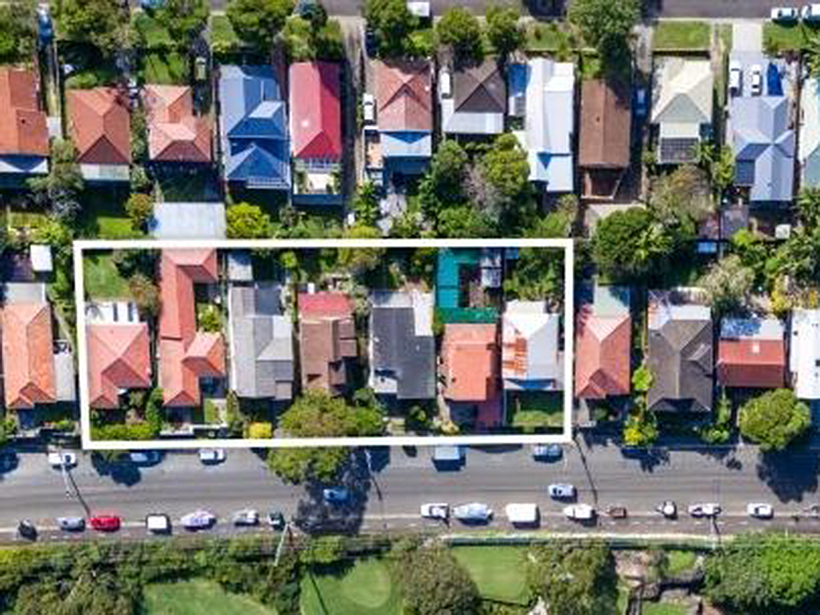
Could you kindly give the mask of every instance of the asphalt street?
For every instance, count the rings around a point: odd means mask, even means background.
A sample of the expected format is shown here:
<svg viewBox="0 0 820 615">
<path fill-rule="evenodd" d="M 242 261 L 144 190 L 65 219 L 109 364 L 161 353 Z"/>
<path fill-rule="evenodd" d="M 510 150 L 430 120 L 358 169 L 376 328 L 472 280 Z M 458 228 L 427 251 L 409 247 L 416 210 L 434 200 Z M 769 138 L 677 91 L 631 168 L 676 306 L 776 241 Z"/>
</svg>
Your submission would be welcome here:
<svg viewBox="0 0 820 615">
<path fill-rule="evenodd" d="M 541 528 L 557 531 L 717 535 L 774 524 L 804 531 L 820 531 L 820 521 L 801 516 L 798 522 L 792 518 L 817 501 L 818 451 L 806 450 L 763 464 L 755 448 L 661 451 L 629 457 L 613 444 L 568 447 L 563 460 L 551 464 L 534 462 L 526 449 L 469 449 L 464 467 L 457 471 L 437 471 L 431 463 L 429 449 L 419 449 L 414 457 L 400 448 L 376 450 L 372 458 L 372 481 L 361 476 L 348 482 L 355 494 L 351 507 L 329 511 L 315 493 L 309 494 L 303 488 L 284 485 L 265 466 L 261 458 L 249 451 L 229 451 L 225 464 L 204 468 L 194 453 L 169 453 L 159 465 L 142 469 L 127 465 L 94 468 L 90 455 L 82 454 L 67 489 L 61 472 L 48 467 L 44 453 L 22 454 L 17 468 L 4 474 L 0 487 L 0 539 L 10 539 L 17 521 L 26 517 L 42 528 L 53 526 L 55 516 L 109 513 L 121 516 L 127 524 L 123 534 L 143 537 L 142 521 L 149 512 L 167 512 L 175 522 L 184 514 L 203 507 L 221 519 L 213 532 L 234 532 L 229 523 L 232 513 L 243 508 L 280 509 L 289 517 L 314 515 L 331 528 L 336 521 L 348 529 L 366 531 L 416 530 L 445 531 L 461 528 L 455 521 L 450 528 L 419 518 L 419 506 L 426 502 L 446 502 L 452 505 L 476 501 L 487 503 L 497 512 L 491 528 L 510 529 L 503 512 L 506 503 L 535 501 L 541 509 Z M 578 488 L 578 502 L 593 504 L 602 513 L 610 505 L 625 505 L 630 513 L 626 520 L 613 520 L 602 514 L 597 523 L 585 528 L 562 517 L 563 503 L 550 501 L 545 489 L 550 482 L 570 482 Z M 685 507 L 694 502 L 719 502 L 724 511 L 716 524 L 687 517 Z M 748 502 L 767 502 L 775 505 L 776 519 L 768 522 L 749 519 L 744 513 Z M 664 500 L 675 500 L 683 513 L 677 521 L 664 520 L 653 509 Z"/>
</svg>

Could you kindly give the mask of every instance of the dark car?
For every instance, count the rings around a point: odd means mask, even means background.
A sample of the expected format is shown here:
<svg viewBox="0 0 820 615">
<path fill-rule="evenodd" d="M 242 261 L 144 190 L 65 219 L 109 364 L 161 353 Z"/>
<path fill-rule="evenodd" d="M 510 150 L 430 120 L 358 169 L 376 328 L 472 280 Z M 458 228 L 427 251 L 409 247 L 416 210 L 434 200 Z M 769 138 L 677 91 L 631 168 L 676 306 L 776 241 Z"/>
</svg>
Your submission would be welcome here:
<svg viewBox="0 0 820 615">
<path fill-rule="evenodd" d="M 284 529 L 286 524 L 285 519 L 283 513 L 277 510 L 273 510 L 268 513 L 267 520 L 268 518 L 268 524 L 271 528 L 275 530 L 280 531 Z"/>
<path fill-rule="evenodd" d="M 35 526 L 31 521 L 27 520 L 22 520 L 18 522 L 17 532 L 20 536 L 28 540 L 36 540 L 38 532 Z"/>
<path fill-rule="evenodd" d="M 376 54 L 378 46 L 378 39 L 377 35 L 375 31 L 372 27 L 368 26 L 365 29 L 365 33 L 364 37 L 365 43 L 365 50 L 368 56 L 373 56 Z"/>
</svg>

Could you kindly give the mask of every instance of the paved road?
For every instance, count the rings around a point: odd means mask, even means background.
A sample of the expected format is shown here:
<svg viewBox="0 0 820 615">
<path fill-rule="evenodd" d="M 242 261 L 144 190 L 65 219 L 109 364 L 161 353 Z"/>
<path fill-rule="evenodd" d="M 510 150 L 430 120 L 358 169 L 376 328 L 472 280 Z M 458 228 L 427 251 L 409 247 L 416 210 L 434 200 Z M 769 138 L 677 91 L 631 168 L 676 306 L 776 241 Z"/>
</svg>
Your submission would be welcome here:
<svg viewBox="0 0 820 615">
<path fill-rule="evenodd" d="M 614 444 L 569 449 L 563 461 L 553 464 L 534 463 L 526 450 L 497 451 L 470 449 L 465 467 L 455 472 L 436 472 L 429 459 L 429 450 L 420 449 L 414 458 L 399 449 L 390 449 L 388 463 L 380 453 L 373 457 L 374 481 L 353 481 L 358 493 L 354 508 L 332 517 L 350 522 L 352 527 L 370 531 L 398 529 L 437 529 L 436 523 L 419 520 L 417 509 L 422 502 L 440 501 L 455 504 L 473 501 L 488 502 L 499 514 L 495 526 L 506 527 L 502 510 L 508 502 L 538 502 L 542 512 L 544 527 L 558 531 L 576 531 L 578 526 L 562 518 L 561 504 L 550 501 L 545 492 L 546 485 L 557 480 L 577 485 L 580 501 L 596 505 L 601 510 L 614 503 L 628 506 L 631 516 L 623 522 L 604 518 L 589 531 L 712 534 L 716 529 L 724 534 L 762 525 L 745 517 L 745 504 L 753 500 L 773 503 L 779 516 L 775 523 L 799 529 L 820 530 L 820 521 L 802 519 L 798 524 L 790 517 L 817 500 L 818 451 L 797 452 L 772 464 L 761 465 L 756 449 L 746 447 L 720 457 L 702 450 L 680 450 L 628 458 Z M 47 467 L 44 454 L 22 454 L 18 468 L 6 474 L 0 484 L 0 528 L 11 528 L 19 518 L 30 518 L 40 525 L 50 525 L 56 516 L 71 514 L 84 515 L 89 511 L 115 513 L 136 524 L 150 511 L 168 512 L 173 519 L 202 506 L 224 519 L 240 508 L 253 507 L 263 511 L 276 507 L 289 515 L 328 512 L 301 488 L 284 485 L 266 469 L 261 459 L 249 451 L 232 451 L 222 466 L 204 468 L 194 454 L 172 453 L 157 467 L 124 470 L 94 469 L 89 455 L 82 455 L 72 477 L 87 509 L 74 497 L 67 497 L 61 473 Z M 681 508 L 695 501 L 718 501 L 726 512 L 715 529 L 711 523 L 683 517 L 676 522 L 665 521 L 653 512 L 656 505 L 666 499 L 675 500 Z M 227 532 L 226 523 L 217 526 Z"/>
</svg>

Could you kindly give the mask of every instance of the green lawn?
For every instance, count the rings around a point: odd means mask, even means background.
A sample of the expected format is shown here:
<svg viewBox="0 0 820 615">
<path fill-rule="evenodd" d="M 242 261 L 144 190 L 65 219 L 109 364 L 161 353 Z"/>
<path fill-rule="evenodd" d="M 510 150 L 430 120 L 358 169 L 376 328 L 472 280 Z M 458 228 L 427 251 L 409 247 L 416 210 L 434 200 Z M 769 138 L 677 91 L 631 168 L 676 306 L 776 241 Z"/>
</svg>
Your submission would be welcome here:
<svg viewBox="0 0 820 615">
<path fill-rule="evenodd" d="M 148 84 L 171 85 L 188 85 L 190 75 L 187 56 L 175 51 L 162 52 L 146 52 L 142 58 L 142 78 L 144 83 Z"/>
<path fill-rule="evenodd" d="M 48 214 L 40 211 L 26 210 L 9 210 L 8 225 L 10 228 L 21 229 L 33 229 L 38 227 L 48 219 Z"/>
<path fill-rule="evenodd" d="M 138 12 L 132 20 L 132 27 L 140 38 L 145 48 L 150 49 L 172 45 L 174 42 L 168 30 L 162 26 L 153 18 L 143 12 Z"/>
<path fill-rule="evenodd" d="M 246 596 L 226 592 L 216 583 L 204 580 L 193 580 L 173 583 L 151 584 L 144 588 L 143 609 L 144 615 L 200 615 L 206 613 L 210 615 L 275 615 L 275 611 Z"/>
<path fill-rule="evenodd" d="M 807 48 L 811 38 L 815 33 L 814 29 L 808 27 L 803 24 L 785 25 L 769 22 L 764 24 L 763 30 L 764 48 L 767 53 L 775 55 L 794 50 L 802 50 Z"/>
<path fill-rule="evenodd" d="M 675 576 L 683 572 L 691 570 L 694 566 L 697 559 L 697 552 L 686 550 L 670 550 L 666 552 L 667 560 L 666 573 L 670 576 Z"/>
<path fill-rule="evenodd" d="M 512 415 L 512 426 L 523 429 L 552 428 L 559 428 L 563 426 L 563 397 L 562 393 L 544 392 L 519 392 L 509 393 L 509 402 L 508 406 Z"/>
<path fill-rule="evenodd" d="M 661 21 L 656 28 L 653 37 L 654 51 L 689 50 L 706 50 L 710 49 L 711 26 L 707 21 Z"/>
<path fill-rule="evenodd" d="M 129 194 L 127 184 L 118 188 L 89 187 L 82 196 L 82 206 L 78 222 L 81 234 L 85 237 L 108 239 L 122 239 L 139 237 L 143 234 L 133 229 L 131 222 L 124 209 L 124 204 Z"/>
<path fill-rule="evenodd" d="M 483 599 L 521 605 L 528 604 L 528 592 L 525 579 L 523 561 L 525 550 L 517 547 L 497 546 L 458 546 L 452 548 L 453 554 L 474 580 Z"/>
<path fill-rule="evenodd" d="M 564 30 L 563 27 L 554 22 L 546 23 L 533 22 L 527 29 L 526 45 L 527 51 L 534 51 L 536 52 L 565 50 L 568 51 L 572 48 L 572 42 L 569 33 Z"/>
<path fill-rule="evenodd" d="M 306 615 L 399 615 L 401 611 L 401 600 L 399 592 L 392 582 L 386 564 L 378 558 L 356 559 L 352 566 L 344 569 L 338 574 L 322 574 L 315 572 L 311 574 L 305 574 L 301 582 L 301 611 Z"/>
<path fill-rule="evenodd" d="M 130 298 L 130 293 L 127 282 L 119 273 L 113 262 L 111 252 L 97 252 L 85 254 L 83 263 L 85 292 L 88 297 L 98 300 Z"/>
<path fill-rule="evenodd" d="M 680 604 L 665 602 L 649 602 L 647 601 L 642 603 L 641 608 L 642 615 L 685 615 L 690 612 L 688 608 Z"/>
<path fill-rule="evenodd" d="M 236 48 L 242 46 L 244 43 L 235 32 L 227 16 L 225 15 L 212 15 L 210 23 L 210 34 L 211 44 L 213 48 L 223 51 Z"/>
</svg>

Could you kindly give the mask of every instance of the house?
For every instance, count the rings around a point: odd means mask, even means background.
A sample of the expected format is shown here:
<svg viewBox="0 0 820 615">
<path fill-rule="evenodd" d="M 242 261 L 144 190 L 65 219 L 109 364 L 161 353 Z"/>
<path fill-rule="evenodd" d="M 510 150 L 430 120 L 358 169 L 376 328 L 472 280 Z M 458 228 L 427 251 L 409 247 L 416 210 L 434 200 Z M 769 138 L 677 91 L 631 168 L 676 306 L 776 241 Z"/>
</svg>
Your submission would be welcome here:
<svg viewBox="0 0 820 615">
<path fill-rule="evenodd" d="M 429 62 L 425 60 L 403 60 L 389 63 L 379 62 L 374 63 L 377 115 L 380 156 L 385 171 L 406 174 L 418 174 L 424 171 L 432 153 L 433 109 L 431 70 Z"/>
<path fill-rule="evenodd" d="M 94 409 L 116 409 L 120 407 L 120 395 L 126 390 L 139 388 L 146 389 L 152 387 L 151 372 L 150 343 L 147 323 L 92 323 L 87 326 L 86 342 L 88 370 L 89 406 Z"/>
<path fill-rule="evenodd" d="M 212 249 L 164 249 L 160 258 L 160 295 L 162 307 L 159 320 L 159 384 L 163 391 L 163 402 L 166 407 L 197 407 L 201 401 L 201 380 L 205 378 L 222 379 L 225 375 L 225 348 L 222 334 L 198 331 L 194 288 L 195 284 L 215 284 L 218 280 L 217 253 Z"/>
<path fill-rule="evenodd" d="M 632 323 L 628 304 L 620 301 L 607 302 L 602 299 L 602 294 L 611 292 L 610 287 L 595 286 L 595 301 L 582 305 L 576 318 L 575 373 L 575 396 L 580 399 L 601 400 L 610 397 L 629 395 L 631 391 L 631 329 Z"/>
<path fill-rule="evenodd" d="M 370 294 L 369 347 L 370 366 L 369 385 L 377 395 L 402 401 L 434 398 L 436 393 L 435 364 L 435 343 L 432 331 L 433 309 L 433 298 L 431 294 L 417 291 L 392 291 L 376 290 Z"/>
<path fill-rule="evenodd" d="M 510 90 L 518 84 L 519 92 L 511 96 L 514 113 L 523 117 L 524 129 L 515 133 L 528 157 L 530 172 L 530 181 L 536 182 L 548 192 L 572 192 L 574 188 L 574 160 L 573 153 L 575 76 L 573 63 L 563 63 L 540 57 L 528 59 L 527 64 L 515 64 L 510 67 Z M 524 71 L 521 78 L 515 74 Z"/>
<path fill-rule="evenodd" d="M 718 382 L 723 387 L 750 388 L 782 388 L 786 381 L 786 351 L 784 337 L 784 327 L 780 320 L 772 317 L 765 318 L 755 316 L 747 318 L 722 318 L 716 370 Z"/>
<path fill-rule="evenodd" d="M 333 394 L 343 394 L 348 386 L 347 361 L 357 356 L 357 342 L 351 301 L 345 294 L 331 292 L 299 293 L 298 300 L 300 319 L 300 364 L 303 389 L 317 388 Z"/>
<path fill-rule="evenodd" d="M 0 68 L 0 145 L 0 175 L 18 177 L 33 174 L 43 174 L 48 172 L 49 138 L 46 116 L 40 105 L 38 79 L 33 71 L 4 66 Z"/>
<path fill-rule="evenodd" d="M 799 399 L 811 401 L 820 400 L 820 309 L 810 309 L 796 308 L 792 311 L 791 320 L 791 326 L 789 368 L 795 393 Z"/>
<path fill-rule="evenodd" d="M 648 318 L 648 368 L 652 376 L 652 384 L 647 395 L 647 408 L 652 411 L 671 412 L 708 412 L 712 409 L 714 360 L 713 351 L 713 326 L 709 307 L 680 301 L 674 293 L 650 291 Z"/>
<path fill-rule="evenodd" d="M 251 189 L 289 190 L 291 185 L 291 175 L 287 112 L 286 106 L 272 66 L 221 66 L 219 79 L 220 127 L 225 181 L 239 184 Z"/>
<path fill-rule="evenodd" d="M 502 319 L 502 373 L 504 390 L 541 391 L 551 391 L 562 390 L 564 382 L 563 363 L 563 354 L 559 346 L 559 329 L 560 315 L 548 312 L 546 302 L 542 301 L 508 301 Z"/>
<path fill-rule="evenodd" d="M 110 182 L 115 181 L 130 181 L 129 166 L 131 162 L 130 129 L 130 117 L 127 98 L 114 88 L 101 87 L 85 90 L 73 89 L 67 91 L 66 96 L 68 110 L 69 132 L 77 150 L 77 159 L 82 175 L 86 181 Z"/>
<path fill-rule="evenodd" d="M 800 116 L 798 160 L 800 164 L 801 186 L 806 187 L 820 187 L 820 81 L 815 77 L 809 77 L 804 80 L 801 90 L 800 103 Z"/>
<path fill-rule="evenodd" d="M 505 80 L 495 59 L 488 58 L 478 65 L 461 67 L 454 70 L 449 67 L 442 68 L 439 75 L 439 96 L 442 131 L 446 134 L 477 135 L 496 135 L 504 132 L 504 119 L 506 111 L 507 96 Z"/>
<path fill-rule="evenodd" d="M 293 330 L 291 318 L 283 309 L 282 286 L 278 284 L 257 282 L 250 284 L 231 284 L 228 291 L 230 340 L 231 344 L 231 386 L 239 397 L 260 399 L 265 398 L 281 401 L 292 400 L 294 375 Z"/>
<path fill-rule="evenodd" d="M 45 300 L 41 302 L 21 302 L 7 303 L 2 309 L 2 349 L 3 355 L 5 407 L 14 410 L 32 409 L 39 404 L 49 404 L 57 402 L 57 389 L 54 357 L 51 308 Z"/>
<path fill-rule="evenodd" d="M 148 131 L 148 148 L 149 158 L 152 162 L 165 163 L 195 163 L 206 164 L 212 161 L 211 144 L 211 126 L 208 119 L 194 114 L 192 91 L 188 86 L 154 85 L 146 85 L 143 94 Z"/>
<path fill-rule="evenodd" d="M 579 165 L 581 172 L 582 194 L 585 198 L 610 200 L 614 198 L 618 190 L 621 180 L 630 163 L 631 153 L 631 97 L 628 88 L 620 87 L 602 79 L 583 81 L 581 95 L 581 106 L 579 134 Z"/>
<path fill-rule="evenodd" d="M 654 63 L 654 82 L 656 90 L 654 94 L 650 120 L 658 135 L 657 155 L 659 164 L 670 164 L 691 163 L 696 161 L 698 147 L 701 142 L 710 140 L 713 117 L 713 76 L 710 60 L 690 59 L 678 56 L 656 56 Z"/>
<path fill-rule="evenodd" d="M 294 199 L 312 202 L 341 203 L 340 178 L 343 147 L 341 128 L 340 78 L 341 70 L 339 63 L 316 61 L 295 63 L 290 66 L 289 86 L 290 90 L 290 114 L 291 151 L 295 175 Z"/>
</svg>

